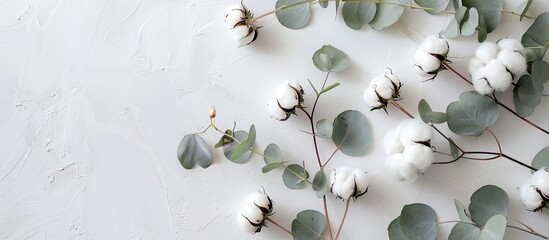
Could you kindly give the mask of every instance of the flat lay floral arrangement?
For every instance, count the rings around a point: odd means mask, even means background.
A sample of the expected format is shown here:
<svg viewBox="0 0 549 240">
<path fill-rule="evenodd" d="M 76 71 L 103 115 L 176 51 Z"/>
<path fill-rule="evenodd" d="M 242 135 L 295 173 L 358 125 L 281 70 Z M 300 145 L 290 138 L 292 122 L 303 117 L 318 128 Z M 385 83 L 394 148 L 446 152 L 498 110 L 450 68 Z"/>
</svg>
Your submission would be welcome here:
<svg viewBox="0 0 549 240">
<path fill-rule="evenodd" d="M 401 208 L 401 213 L 387 227 L 388 239 L 437 239 L 440 224 L 454 224 L 447 239 L 503 239 L 507 230 L 522 231 L 525 238 L 549 239 L 548 237 L 510 215 L 510 194 L 517 194 L 525 210 L 539 213 L 549 208 L 549 146 L 539 150 L 533 159 L 525 159 L 507 154 L 492 126 L 496 123 L 501 111 L 516 118 L 526 127 L 535 129 L 549 140 L 548 123 L 537 123 L 527 119 L 536 111 L 544 111 L 542 99 L 549 96 L 544 88 L 549 78 L 549 64 L 543 59 L 549 47 L 549 11 L 533 17 L 528 11 L 534 0 L 526 0 L 517 10 L 506 9 L 502 0 L 352 0 L 278 0 L 273 10 L 262 14 L 247 8 L 244 1 L 228 8 L 224 20 L 238 47 L 253 47 L 254 41 L 261 37 L 260 19 L 274 14 L 281 25 L 291 29 L 302 29 L 310 22 L 312 8 L 331 8 L 343 17 L 345 26 L 358 31 L 368 25 L 374 30 L 380 31 L 397 23 L 406 10 L 424 11 L 428 14 L 444 14 L 453 16 L 444 31 L 425 37 L 409 63 L 421 78 L 426 87 L 443 71 L 453 72 L 456 81 L 464 81 L 472 87 L 457 98 L 447 103 L 446 109 L 432 109 L 428 102 L 444 99 L 423 99 L 417 103 L 417 109 L 406 109 L 399 102 L 407 97 L 401 91 L 408 87 L 399 80 L 398 70 L 388 66 L 371 80 L 360 96 L 343 96 L 361 98 L 371 111 L 346 110 L 333 113 L 334 119 L 318 119 L 315 110 L 322 107 L 319 100 L 327 94 L 337 94 L 332 90 L 345 83 L 330 82 L 330 76 L 344 71 L 352 64 L 345 52 L 329 43 L 319 47 L 310 59 L 317 69 L 325 73 L 323 81 L 316 83 L 310 80 L 281 82 L 278 88 L 270 93 L 273 98 L 264 104 L 273 121 L 291 121 L 296 118 L 305 118 L 311 127 L 302 131 L 311 137 L 310 150 L 317 157 L 313 160 L 298 162 L 283 158 L 284 149 L 273 143 L 262 149 L 256 148 L 257 134 L 254 124 L 243 130 L 219 128 L 215 121 L 217 116 L 215 108 L 210 109 L 209 120 L 204 128 L 184 135 L 177 150 L 177 156 L 184 169 L 193 169 L 196 164 L 207 169 L 213 162 L 212 151 L 221 151 L 229 161 L 242 165 L 252 158 L 264 159 L 263 173 L 282 172 L 281 182 L 291 191 L 298 190 L 312 191 L 323 205 L 323 212 L 307 209 L 299 212 L 291 223 L 277 222 L 276 213 L 285 210 L 276 208 L 276 202 L 258 181 L 258 190 L 244 199 L 242 208 L 234 213 L 241 230 L 253 234 L 259 234 L 263 231 L 285 231 L 292 239 L 339 239 L 343 231 L 353 231 L 344 227 L 349 206 L 369 191 L 369 177 L 366 169 L 347 167 L 335 157 L 338 152 L 353 157 L 365 156 L 372 145 L 372 126 L 367 117 L 372 111 L 390 118 L 387 109 L 393 108 L 401 112 L 407 119 L 387 131 L 380 145 L 386 154 L 385 167 L 398 180 L 409 183 L 430 173 L 432 164 L 446 165 L 459 161 L 511 161 L 517 168 L 532 172 L 530 179 L 516 180 L 517 192 L 509 193 L 494 185 L 486 185 L 479 188 L 470 196 L 470 204 L 466 207 L 459 198 L 454 200 L 459 219 L 438 219 L 436 209 L 422 203 L 409 203 Z M 449 55 L 454 49 L 446 39 L 476 35 L 480 44 L 473 56 L 469 56 L 467 72 L 461 72 L 453 67 Z M 494 41 L 487 40 L 487 36 L 497 28 L 503 14 L 516 15 L 516 21 L 531 21 L 521 39 L 505 38 Z M 488 134 L 498 150 L 470 149 L 463 146 L 466 139 Z M 328 197 L 338 198 L 345 207 L 343 218 L 336 222 L 329 215 Z M 218 143 L 208 143 L 200 135 L 208 131 L 219 133 Z M 317 143 L 321 139 L 333 142 L 331 151 L 323 152 Z M 506 95 L 512 95 L 513 105 L 507 105 L 497 99 Z M 431 140 L 436 137 L 444 139 L 447 144 L 435 146 Z M 313 101 L 305 101 L 304 94 L 312 94 Z M 444 123 L 449 131 L 440 128 Z M 420 115 L 411 114 L 416 110 Z"/>
</svg>

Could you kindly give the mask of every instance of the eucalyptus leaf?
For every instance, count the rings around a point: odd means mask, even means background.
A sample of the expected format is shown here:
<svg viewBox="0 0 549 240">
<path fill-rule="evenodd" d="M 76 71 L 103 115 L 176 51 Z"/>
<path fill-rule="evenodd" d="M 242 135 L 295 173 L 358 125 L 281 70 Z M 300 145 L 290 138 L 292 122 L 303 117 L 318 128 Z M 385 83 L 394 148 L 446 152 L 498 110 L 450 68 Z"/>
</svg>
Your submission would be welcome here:
<svg viewBox="0 0 549 240">
<path fill-rule="evenodd" d="M 285 185 L 287 187 L 294 190 L 302 189 L 305 183 L 304 179 L 308 179 L 309 175 L 309 174 L 301 165 L 297 164 L 292 164 L 288 166 L 287 167 L 283 173 L 282 177 Z"/>
<path fill-rule="evenodd" d="M 433 8 L 438 10 L 434 11 L 436 10 L 425 10 L 429 13 L 432 14 L 440 14 L 442 11 L 446 9 L 448 5 L 450 0 L 414 0 L 419 6 L 427 8 Z"/>
<path fill-rule="evenodd" d="M 313 89 L 317 96 L 319 95 L 319 93 L 317 89 L 316 89 L 314 85 L 310 80 L 311 79 L 307 79 L 312 89 Z"/>
<path fill-rule="evenodd" d="M 457 8 L 455 15 L 447 27 L 444 33 L 446 37 L 451 38 L 453 38 L 459 36 L 461 32 L 461 26 L 466 14 L 467 14 L 468 10 L 466 7 L 461 6 Z"/>
<path fill-rule="evenodd" d="M 321 213 L 315 210 L 305 210 L 297 214 L 296 218 L 292 222 L 292 226 L 291 230 L 292 234 L 294 240 L 316 240 L 321 239 L 326 229 L 326 225 L 325 216 Z"/>
<path fill-rule="evenodd" d="M 488 32 L 485 17 L 481 15 L 480 17 L 479 15 L 479 22 L 477 30 L 478 30 L 478 42 L 484 42 L 487 38 L 487 36 Z"/>
<path fill-rule="evenodd" d="M 334 120 L 333 127 L 332 139 L 340 151 L 349 156 L 358 156 L 367 152 L 370 144 L 370 130 L 368 121 L 362 113 L 356 110 L 348 110 L 339 114 Z"/>
<path fill-rule="evenodd" d="M 414 203 L 416 204 L 405 205 L 402 210 L 399 222 L 403 233 L 411 240 L 432 240 L 436 239 L 438 233 L 438 229 L 436 225 L 437 219 L 435 211 L 429 206 L 424 204 L 418 203 Z"/>
<path fill-rule="evenodd" d="M 333 137 L 332 136 L 333 128 L 332 122 L 331 122 L 327 119 L 320 119 L 316 124 L 317 134 L 322 137 L 329 138 Z"/>
<path fill-rule="evenodd" d="M 459 222 L 453 227 L 448 238 L 448 240 L 478 240 L 481 233 L 481 229 L 480 229 L 474 225 L 469 223 Z"/>
<path fill-rule="evenodd" d="M 227 143 L 222 145 L 224 154 L 226 158 L 235 163 L 243 163 L 247 162 L 251 155 L 251 151 L 244 152 L 243 154 L 238 157 L 233 159 L 231 158 L 235 152 L 235 148 L 239 145 L 236 141 L 231 141 L 233 142 Z M 248 138 L 249 134 L 246 131 L 240 130 L 234 133 L 233 137 L 237 139 L 239 142 L 244 143 Z"/>
<path fill-rule="evenodd" d="M 339 83 L 334 83 L 322 89 L 320 93 L 318 94 L 323 94 L 339 86 L 341 84 Z"/>
<path fill-rule="evenodd" d="M 440 124 L 446 122 L 448 118 L 448 116 L 446 113 L 440 112 L 429 112 L 431 113 L 427 113 L 427 117 L 435 124 Z"/>
<path fill-rule="evenodd" d="M 330 45 L 325 45 L 315 52 L 312 58 L 314 65 L 320 70 L 326 72 L 338 72 L 343 70 L 347 68 L 350 64 L 350 62 L 346 54 L 342 51 Z"/>
<path fill-rule="evenodd" d="M 282 156 L 281 151 L 278 145 L 271 143 L 265 148 L 264 153 L 265 157 L 264 158 L 264 162 L 267 164 L 269 164 L 282 161 Z"/>
<path fill-rule="evenodd" d="M 532 108 L 534 108 L 540 104 L 543 93 L 543 85 L 540 86 L 533 82 L 533 78 L 529 75 L 523 75 L 519 80 L 516 85 L 517 91 L 515 91 L 522 105 Z"/>
<path fill-rule="evenodd" d="M 549 64 L 546 62 L 542 60 L 538 60 L 534 62 L 533 62 L 531 66 L 532 76 L 532 80 L 536 86 L 536 88 L 541 88 L 542 90 L 541 91 L 543 92 L 543 84 L 547 83 L 549 80 Z"/>
<path fill-rule="evenodd" d="M 323 8 L 327 8 L 329 5 L 329 1 L 327 0 L 320 0 L 319 3 L 319 5 Z"/>
<path fill-rule="evenodd" d="M 377 4 L 377 8 L 375 16 L 373 20 L 368 24 L 375 30 L 382 30 L 392 25 L 398 21 L 402 15 L 404 11 L 405 7 L 404 6 L 389 4 Z M 404 3 L 404 0 L 387 0 L 386 2 L 400 3 Z"/>
<path fill-rule="evenodd" d="M 319 198 L 321 198 L 326 194 L 328 187 L 328 180 L 326 174 L 321 170 L 319 170 L 315 175 L 313 179 L 313 183 L 312 187 L 315 192 L 316 192 L 316 196 Z"/>
<path fill-rule="evenodd" d="M 274 162 L 270 163 L 266 165 L 262 168 L 262 171 L 263 173 L 267 173 L 274 169 L 281 167 L 285 166 L 284 165 L 284 162 Z"/>
<path fill-rule="evenodd" d="M 480 1 L 476 0 L 462 0 L 463 6 L 469 8 L 477 8 L 479 15 L 485 21 L 486 29 L 486 33 L 490 33 L 494 31 L 498 25 L 501 19 L 503 7 L 503 0 L 484 0 Z"/>
<path fill-rule="evenodd" d="M 530 107 L 526 105 L 520 97 L 519 95 L 519 91 L 521 87 L 525 82 L 525 80 L 521 81 L 522 77 L 519 80 L 516 84 L 513 90 L 513 101 L 515 108 L 516 112 L 522 117 L 527 117 L 532 115 L 535 109 L 535 107 Z"/>
<path fill-rule="evenodd" d="M 306 26 L 310 19 L 311 13 L 310 6 L 308 2 L 307 2 L 276 12 L 276 16 L 279 22 L 284 26 L 291 29 L 300 29 Z M 277 9 L 289 4 L 293 4 L 302 1 L 300 0 L 277 0 L 275 7 Z"/>
<path fill-rule="evenodd" d="M 448 105 L 446 112 L 448 115 L 447 124 L 451 131 L 457 134 L 465 136 L 480 136 L 484 131 L 488 127 L 495 123 L 499 115 L 496 103 L 488 97 L 480 94 L 475 91 L 469 91 L 461 94 L 458 101 L 453 102 Z"/>
<path fill-rule="evenodd" d="M 458 213 L 459 217 L 462 222 L 472 223 L 472 221 L 469 216 L 468 216 L 466 211 L 467 211 L 465 207 L 459 200 L 455 199 L 454 200 L 454 201 L 457 213 Z"/>
<path fill-rule="evenodd" d="M 342 14 L 345 22 L 348 27 L 355 30 L 359 30 L 363 25 L 368 23 L 372 21 L 376 13 L 377 7 L 374 2 L 345 2 L 342 8 Z"/>
<path fill-rule="evenodd" d="M 539 169 L 543 167 L 545 167 L 549 168 L 549 146 L 547 146 L 544 148 L 536 154 L 532 162 L 531 166 L 537 169 Z"/>
<path fill-rule="evenodd" d="M 387 230 L 388 230 L 389 239 L 392 240 L 409 240 L 409 239 L 403 232 L 400 225 L 400 216 L 399 216 L 390 223 Z"/>
<path fill-rule="evenodd" d="M 534 47 L 531 49 L 535 52 L 536 58 L 534 59 L 542 60 L 549 46 L 549 12 L 544 12 L 536 18 L 534 22 L 523 35 L 521 41 L 524 47 Z"/>
<path fill-rule="evenodd" d="M 459 148 L 458 150 L 457 146 L 454 141 L 450 138 L 449 139 L 449 144 L 451 152 L 452 157 L 455 159 L 459 157 Z"/>
<path fill-rule="evenodd" d="M 225 144 L 231 143 L 233 140 L 228 136 L 232 136 L 233 134 L 232 130 L 228 129 L 229 130 L 226 130 L 220 139 L 214 146 L 216 148 L 222 147 Z"/>
<path fill-rule="evenodd" d="M 474 222 L 480 226 L 485 226 L 485 225 L 489 219 L 496 215 L 501 215 L 506 216 L 509 211 L 510 207 L 509 203 L 510 199 L 506 192 L 502 189 L 496 186 L 492 185 L 486 185 L 477 190 L 471 197 L 471 202 L 469 206 L 469 210 L 471 217 Z"/>
<path fill-rule="evenodd" d="M 521 5 L 521 6 L 519 10 L 520 13 L 521 11 L 520 17 L 520 21 L 524 20 L 523 19 L 530 7 L 533 2 L 533 0 L 527 0 L 522 4 Z"/>
<path fill-rule="evenodd" d="M 431 122 L 431 120 L 428 116 L 427 114 L 433 111 L 432 110 L 432 109 L 428 103 L 425 99 L 421 99 L 419 103 L 418 104 L 418 110 L 420 117 L 423 121 L 423 122 L 427 123 L 427 124 Z"/>
<path fill-rule="evenodd" d="M 212 155 L 208 145 L 199 135 L 192 134 L 188 134 L 183 137 L 180 143 L 177 150 L 177 156 L 182 166 L 186 169 L 192 169 L 197 162 L 203 169 L 209 167 L 212 163 Z"/>
<path fill-rule="evenodd" d="M 479 237 L 478 240 L 499 240 L 503 239 L 507 223 L 507 220 L 505 216 L 501 215 L 495 215 L 488 220 L 485 225 L 481 232 Z"/>
<path fill-rule="evenodd" d="M 470 8 L 467 13 L 466 21 L 463 22 L 461 28 L 461 34 L 465 36 L 471 36 L 475 32 L 477 27 L 479 23 L 479 14 L 476 8 Z"/>
</svg>

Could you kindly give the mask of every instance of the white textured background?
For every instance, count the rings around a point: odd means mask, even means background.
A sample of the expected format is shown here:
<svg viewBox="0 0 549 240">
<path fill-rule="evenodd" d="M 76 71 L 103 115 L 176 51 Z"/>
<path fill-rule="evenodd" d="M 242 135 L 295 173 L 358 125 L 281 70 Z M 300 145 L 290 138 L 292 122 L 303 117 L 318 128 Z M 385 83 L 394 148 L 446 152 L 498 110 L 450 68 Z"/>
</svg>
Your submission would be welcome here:
<svg viewBox="0 0 549 240">
<path fill-rule="evenodd" d="M 294 191 L 283 187 L 280 169 L 262 175 L 263 160 L 256 156 L 248 164 L 236 165 L 225 159 L 220 151 L 214 150 L 214 164 L 208 169 L 183 170 L 176 157 L 176 148 L 184 134 L 196 131 L 208 124 L 207 112 L 212 105 L 218 108 L 217 125 L 229 129 L 235 120 L 240 129 L 246 129 L 254 122 L 258 131 L 257 147 L 262 149 L 271 142 L 279 144 L 287 159 L 307 163 L 310 172 L 316 172 L 311 137 L 299 131 L 310 129 L 304 117 L 294 117 L 283 123 L 270 119 L 265 106 L 275 87 L 285 80 L 299 79 L 309 93 L 307 77 L 319 85 L 324 75 L 312 65 L 311 55 L 324 44 L 330 44 L 346 52 L 353 63 L 347 71 L 332 75 L 330 82 L 342 82 L 341 86 L 323 97 L 318 108 L 318 118 L 332 118 L 345 109 L 358 109 L 367 115 L 373 129 L 373 145 L 367 155 L 353 159 L 338 153 L 327 169 L 343 165 L 363 168 L 371 174 L 370 192 L 352 205 L 341 239 L 387 239 L 386 227 L 399 213 L 404 204 L 423 201 L 435 208 L 441 221 L 458 219 L 452 199 L 456 198 L 467 204 L 470 196 L 479 186 L 496 183 L 510 194 L 512 206 L 511 215 L 549 236 L 549 211 L 533 214 L 522 209 L 516 188 L 528 177 L 529 171 L 508 161 L 474 162 L 463 160 L 454 164 L 433 166 L 418 182 L 401 184 L 383 171 L 383 154 L 379 142 L 387 130 L 407 117 L 390 107 L 388 116 L 381 111 L 371 112 L 361 101 L 361 91 L 373 77 L 391 67 L 404 83 L 402 104 L 415 114 L 418 100 L 425 97 L 435 110 L 441 111 L 462 92 L 472 88 L 449 72 L 444 72 L 434 81 L 422 84 L 411 68 L 412 57 L 423 37 L 442 31 L 452 16 L 433 16 L 419 10 L 407 10 L 398 24 L 378 33 L 365 26 L 359 32 L 347 28 L 340 16 L 335 16 L 332 6 L 326 10 L 315 6 L 311 23 L 304 30 L 296 31 L 283 28 L 273 16 L 262 19 L 259 39 L 250 47 L 236 48 L 223 20 L 229 0 L 90 0 L 0 0 L 0 239 L 290 239 L 285 233 L 274 227 L 252 236 L 238 232 L 234 219 L 246 195 L 263 187 L 275 202 L 275 220 L 288 227 L 298 211 L 311 208 L 321 211 L 322 205 L 311 190 Z M 539 150 L 549 144 L 547 136 L 501 110 L 500 118 L 493 129 L 499 137 L 506 153 L 528 163 Z M 475 37 L 450 40 L 452 65 L 466 75 L 466 59 L 478 45 Z M 518 17 L 504 14 L 501 25 L 488 38 L 493 41 L 503 37 L 520 37 L 533 20 L 518 21 Z M 488 134 L 476 139 L 449 135 L 469 149 L 498 150 Z M 549 129 L 549 100 L 544 98 L 531 120 Z M 328 200 L 334 228 L 340 223 L 344 204 L 330 196 Z M 257 14 L 272 10 L 275 0 L 245 2 Z M 549 0 L 536 0 L 530 14 L 535 16 L 549 9 Z M 325 159 L 333 149 L 330 141 L 320 140 L 321 154 Z M 507 239 L 530 239 L 529 235 L 508 229 Z M 213 145 L 218 139 L 218 133 L 209 132 L 202 136 Z M 447 150 L 447 144 L 438 135 L 433 143 L 440 150 Z M 521 1 L 507 0 L 504 8 L 515 10 Z M 446 238 L 452 225 L 441 226 L 440 240 Z M 512 106 L 509 92 L 502 99 Z M 313 97 L 308 93 L 306 106 Z"/>
</svg>

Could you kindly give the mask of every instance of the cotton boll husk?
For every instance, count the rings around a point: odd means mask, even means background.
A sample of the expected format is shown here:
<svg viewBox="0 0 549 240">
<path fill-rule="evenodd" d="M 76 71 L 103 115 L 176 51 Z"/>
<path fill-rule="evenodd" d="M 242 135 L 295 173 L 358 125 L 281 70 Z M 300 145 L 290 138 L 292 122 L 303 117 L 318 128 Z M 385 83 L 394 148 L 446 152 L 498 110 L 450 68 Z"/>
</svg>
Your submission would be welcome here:
<svg viewBox="0 0 549 240">
<path fill-rule="evenodd" d="M 401 161 L 399 164 L 399 176 L 401 180 L 404 180 L 413 181 L 417 178 L 418 174 L 418 170 L 411 162 Z"/>
<path fill-rule="evenodd" d="M 414 62 L 415 64 L 414 69 L 421 75 L 429 75 L 429 72 L 433 72 L 439 69 L 441 64 L 440 60 L 439 60 L 434 56 L 422 50 L 417 50 L 414 56 Z"/>
<path fill-rule="evenodd" d="M 496 58 L 498 49 L 496 44 L 491 42 L 483 42 L 477 49 L 475 53 L 475 56 L 480 60 L 487 64 L 491 60 Z"/>
<path fill-rule="evenodd" d="M 252 234 L 256 232 L 258 228 L 258 226 L 253 226 L 245 217 L 240 214 L 237 217 L 238 225 L 239 223 L 239 228 L 243 231 L 248 233 L 252 233 Z"/>
<path fill-rule="evenodd" d="M 226 16 L 225 21 L 229 27 L 233 28 L 236 24 L 242 21 L 245 16 L 243 10 L 241 6 L 235 5 L 228 9 Z"/>
<path fill-rule="evenodd" d="M 508 49 L 502 49 L 498 54 L 497 59 L 501 61 L 504 66 L 516 76 L 519 77 L 524 73 L 525 73 L 527 69 L 527 65 L 526 60 L 522 54 Z"/>
<path fill-rule="evenodd" d="M 469 61 L 468 68 L 469 74 L 472 75 L 478 70 L 486 65 L 483 61 L 475 57 L 471 57 Z"/>
<path fill-rule="evenodd" d="M 246 199 L 246 203 L 270 210 L 272 207 L 271 202 L 267 195 L 263 193 L 259 192 L 256 192 L 252 194 Z"/>
<path fill-rule="evenodd" d="M 382 97 L 382 98 L 387 99 L 391 99 L 395 90 L 392 81 L 384 75 L 381 75 L 377 77 L 370 83 L 370 87 Z"/>
<path fill-rule="evenodd" d="M 293 80 L 293 81 L 287 83 L 290 85 L 290 86 L 298 90 L 299 91 L 303 90 L 302 89 L 302 87 L 297 80 Z"/>
<path fill-rule="evenodd" d="M 386 169 L 388 169 L 390 173 L 391 174 L 398 177 L 399 179 L 403 179 L 402 178 L 400 174 L 400 171 L 399 166 L 400 168 L 400 163 L 402 160 L 402 154 L 400 153 L 396 153 L 389 156 L 385 159 L 385 163 Z"/>
<path fill-rule="evenodd" d="M 435 54 L 443 55 L 445 56 L 448 52 L 449 49 L 447 41 L 443 38 L 439 37 L 436 35 L 430 35 L 422 42 L 421 49 L 428 53 Z"/>
<path fill-rule="evenodd" d="M 531 180 L 532 180 L 531 184 L 533 185 L 545 195 L 543 196 L 545 196 L 549 197 L 549 170 L 546 168 L 542 168 L 537 171 L 532 175 Z"/>
<path fill-rule="evenodd" d="M 475 90 L 479 93 L 485 95 L 493 93 L 494 89 L 490 87 L 486 78 L 486 68 L 482 67 L 472 74 L 472 80 Z"/>
<path fill-rule="evenodd" d="M 412 145 L 417 144 L 417 142 L 427 141 L 431 139 L 432 133 L 432 129 L 425 123 L 418 119 L 411 119 L 409 120 L 405 120 L 400 123 L 398 128 L 401 143 L 404 147 Z"/>
<path fill-rule="evenodd" d="M 276 98 L 281 106 L 286 109 L 292 109 L 299 104 L 299 100 L 298 96 L 296 92 L 289 84 L 290 83 L 284 83 L 278 87 L 276 94 Z"/>
<path fill-rule="evenodd" d="M 397 130 L 393 130 L 386 133 L 383 140 L 383 148 L 385 152 L 387 155 L 391 155 L 395 153 L 402 153 L 403 148 L 398 131 Z"/>
<path fill-rule="evenodd" d="M 368 106 L 374 108 L 378 107 L 382 105 L 379 101 L 379 99 L 374 90 L 371 86 L 367 86 L 369 87 L 365 89 L 362 95 L 365 102 Z"/>
<path fill-rule="evenodd" d="M 270 113 L 272 117 L 278 120 L 282 120 L 286 119 L 288 115 L 287 114 L 289 113 L 287 113 L 278 106 L 277 100 L 273 98 L 271 100 L 267 106 Z"/>
<path fill-rule="evenodd" d="M 355 169 L 351 172 L 354 176 L 354 178 L 357 190 L 358 191 L 357 194 L 361 194 L 365 192 L 368 187 L 369 181 L 367 174 L 368 173 L 366 173 L 360 169 Z"/>
<path fill-rule="evenodd" d="M 423 172 L 433 163 L 433 154 L 432 150 L 428 147 L 420 144 L 414 144 L 416 145 L 411 145 L 404 148 L 403 153 L 403 161 L 412 163 L 418 169 Z"/>
<path fill-rule="evenodd" d="M 497 59 L 494 59 L 487 63 L 485 69 L 485 73 L 489 83 L 492 88 L 497 91 L 504 91 L 508 89 L 512 82 L 512 78 L 511 74 L 507 71 L 505 67 L 501 61 Z"/>
<path fill-rule="evenodd" d="M 395 75 L 390 72 L 387 73 L 383 75 L 390 80 L 390 81 L 394 83 L 394 85 L 399 86 L 400 82 L 399 78 Z"/>
<path fill-rule="evenodd" d="M 258 224 L 262 223 L 264 219 L 264 215 L 262 211 L 256 206 L 253 204 L 247 203 L 243 208 L 241 211 L 241 215 L 245 217 L 251 222 L 257 224 Z"/>
<path fill-rule="evenodd" d="M 502 50 L 505 49 L 513 51 L 518 51 L 524 54 L 525 50 L 524 47 L 519 40 L 511 38 L 507 38 L 505 39 L 500 39 L 497 43 L 498 48 Z"/>
<path fill-rule="evenodd" d="M 336 195 L 345 200 L 350 198 L 354 191 L 354 178 L 351 169 L 345 167 L 336 168 L 332 173 L 330 178 L 331 180 L 330 184 L 332 193 Z"/>
<path fill-rule="evenodd" d="M 528 211 L 533 211 L 539 208 L 543 204 L 543 200 L 532 184 L 530 180 L 524 182 L 522 186 L 519 189 L 519 195 L 522 203 Z"/>
</svg>

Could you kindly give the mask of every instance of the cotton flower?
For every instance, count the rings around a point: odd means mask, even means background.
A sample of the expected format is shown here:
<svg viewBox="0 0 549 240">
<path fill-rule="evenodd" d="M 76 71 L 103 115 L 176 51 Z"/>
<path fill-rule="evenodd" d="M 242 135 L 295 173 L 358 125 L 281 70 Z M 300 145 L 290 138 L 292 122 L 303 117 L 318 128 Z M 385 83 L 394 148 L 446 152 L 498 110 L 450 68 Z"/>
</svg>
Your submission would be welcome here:
<svg viewBox="0 0 549 240">
<path fill-rule="evenodd" d="M 252 19 L 253 15 L 243 4 L 230 6 L 225 17 L 225 21 L 229 27 L 233 38 L 236 42 L 238 46 L 243 46 L 248 45 L 257 39 L 259 27 L 255 26 Z"/>
<path fill-rule="evenodd" d="M 304 101 L 303 96 L 304 92 L 301 86 L 297 81 L 292 82 L 286 82 L 278 87 L 275 94 L 275 97 L 270 100 L 268 104 L 268 109 L 271 114 L 272 118 L 280 121 L 284 121 L 288 119 L 291 114 L 295 114 L 296 108 L 300 106 Z"/>
<path fill-rule="evenodd" d="M 449 50 L 449 45 L 447 41 L 440 36 L 434 35 L 430 35 L 423 41 L 419 48 L 416 52 L 414 56 L 414 70 L 421 76 L 425 77 L 430 76 L 429 80 L 434 79 L 440 71 L 445 69 L 443 63 L 448 63 L 450 62 L 447 57 Z"/>
<path fill-rule="evenodd" d="M 386 110 L 387 104 L 391 101 L 400 99 L 400 89 L 402 84 L 396 75 L 395 75 L 390 71 L 386 73 L 378 76 L 371 81 L 367 87 L 363 92 L 363 98 L 367 105 L 373 110 L 382 109 Z"/>
<path fill-rule="evenodd" d="M 536 212 L 548 207 L 549 203 L 549 169 L 544 167 L 535 172 L 528 180 L 523 183 L 523 185 L 519 188 L 520 198 L 522 203 L 527 210 Z"/>
<path fill-rule="evenodd" d="M 399 124 L 396 129 L 387 133 L 383 140 L 383 146 L 384 150 L 388 156 L 386 159 L 386 165 L 391 173 L 398 177 L 399 180 L 408 180 L 412 181 L 416 179 L 418 175 L 426 171 L 433 162 L 433 152 L 431 148 L 430 140 L 432 137 L 432 130 L 428 125 L 417 119 L 413 119 L 411 120 L 406 120 Z"/>
<path fill-rule="evenodd" d="M 237 217 L 238 222 L 241 229 L 242 230 L 249 233 L 255 233 L 260 232 L 263 226 L 265 226 L 265 221 L 267 217 L 273 214 L 273 203 L 271 199 L 263 192 L 256 192 L 247 197 L 245 204 Z"/>
<path fill-rule="evenodd" d="M 360 169 L 353 169 L 346 167 L 340 167 L 333 170 L 330 176 L 330 191 L 338 198 L 345 200 L 349 200 L 351 197 L 355 200 L 366 193 L 368 189 L 368 177 L 366 173 Z"/>
<path fill-rule="evenodd" d="M 474 56 L 470 59 L 468 68 L 470 73 L 475 90 L 481 94 L 490 94 L 496 91 L 506 91 L 515 79 L 526 72 L 527 66 L 525 57 L 524 48 L 518 40 L 514 39 L 501 39 L 496 43 L 486 42 L 480 45 L 477 49 Z"/>
</svg>

